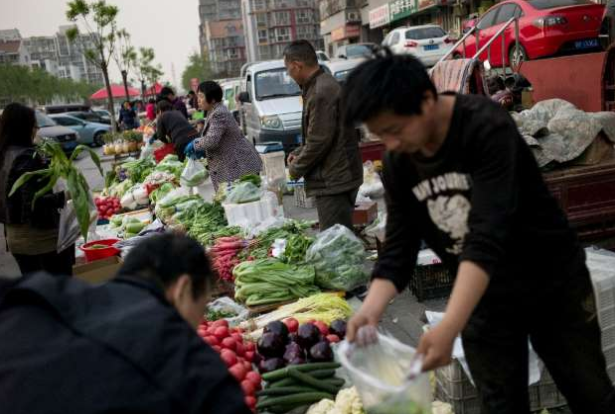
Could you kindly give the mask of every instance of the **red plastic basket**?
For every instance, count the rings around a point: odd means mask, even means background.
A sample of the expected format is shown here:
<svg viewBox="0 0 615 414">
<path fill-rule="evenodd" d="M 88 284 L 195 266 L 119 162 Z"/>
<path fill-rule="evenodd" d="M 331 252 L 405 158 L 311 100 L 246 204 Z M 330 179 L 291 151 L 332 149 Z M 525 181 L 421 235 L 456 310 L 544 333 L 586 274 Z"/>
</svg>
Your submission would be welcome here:
<svg viewBox="0 0 615 414">
<path fill-rule="evenodd" d="M 175 150 L 174 144 L 166 144 L 162 147 L 154 151 L 154 155 L 156 162 L 156 163 L 160 163 L 166 156 L 170 154 L 174 154 Z"/>
<path fill-rule="evenodd" d="M 117 239 L 103 239 L 89 242 L 79 247 L 84 253 L 87 261 L 88 262 L 99 260 L 117 255 L 122 251 L 113 246 L 113 245 L 121 240 Z M 94 245 L 104 245 L 108 246 L 107 248 L 93 249 L 89 247 Z"/>
</svg>

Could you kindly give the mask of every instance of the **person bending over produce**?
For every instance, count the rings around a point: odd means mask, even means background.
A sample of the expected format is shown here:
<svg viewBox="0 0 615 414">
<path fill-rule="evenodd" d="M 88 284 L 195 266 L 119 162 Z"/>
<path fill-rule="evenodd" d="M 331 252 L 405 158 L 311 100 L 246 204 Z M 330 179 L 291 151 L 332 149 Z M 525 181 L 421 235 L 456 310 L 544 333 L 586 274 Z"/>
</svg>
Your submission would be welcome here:
<svg viewBox="0 0 615 414">
<path fill-rule="evenodd" d="M 262 162 L 258 153 L 252 144 L 245 138 L 233 116 L 222 103 L 222 90 L 219 84 L 213 81 L 207 81 L 199 84 L 198 93 L 199 107 L 207 112 L 207 119 L 200 138 L 195 140 L 186 146 L 185 152 L 187 156 L 198 157 L 206 157 L 211 179 L 216 190 L 221 182 L 231 182 L 249 174 L 259 174 L 262 168 Z"/>
<path fill-rule="evenodd" d="M 374 270 L 372 283 L 363 305 L 348 324 L 348 339 L 356 340 L 358 327 L 377 324 L 388 303 L 407 286 L 417 259 L 421 240 L 425 240 L 457 276 L 444 319 L 421 338 L 416 352 L 424 355 L 424 369 L 429 370 L 449 364 L 454 339 L 461 333 L 465 354 L 480 398 L 483 414 L 526 414 L 530 412 L 528 392 L 528 337 L 575 414 L 615 414 L 615 391 L 609 379 L 602 350 L 594 296 L 583 250 L 564 214 L 548 191 L 532 153 L 519 133 L 513 120 L 499 105 L 482 96 L 446 94 L 439 95 L 420 61 L 411 56 L 394 56 L 386 49 L 383 55 L 364 63 L 351 73 L 344 88 L 343 97 L 347 122 L 365 122 L 370 131 L 382 139 L 388 150 L 384 162 L 384 184 L 386 189 L 388 216 L 384 249 Z"/>
<path fill-rule="evenodd" d="M 47 167 L 46 162 L 36 154 L 33 140 L 38 130 L 35 113 L 32 109 L 17 103 L 12 103 L 5 108 L 0 118 L 0 221 L 4 226 L 7 250 L 11 252 L 17 262 L 22 274 L 44 270 L 52 274 L 71 275 L 75 252 L 74 245 L 58 253 L 57 248 L 60 217 L 59 209 L 63 207 L 65 202 L 64 192 L 55 193 L 51 190 L 41 197 L 32 205 L 35 194 L 45 186 L 35 180 L 29 181 L 10 197 L 8 197 L 14 184 L 24 173 L 37 171 Z"/>
<path fill-rule="evenodd" d="M 174 146 L 174 150 L 182 162 L 184 159 L 184 151 L 187 145 L 198 136 L 198 132 L 182 114 L 182 113 L 174 109 L 173 105 L 166 100 L 160 100 L 157 105 L 157 130 L 154 138 L 169 144 L 169 137 L 171 142 Z"/>
<path fill-rule="evenodd" d="M 3 413 L 139 413 L 250 414 L 240 387 L 216 352 L 197 335 L 196 329 L 204 314 L 210 288 L 214 278 L 204 250 L 197 242 L 183 235 L 163 234 L 144 240 L 130 252 L 115 278 L 105 284 L 93 286 L 77 279 L 53 278 L 43 273 L 34 274 L 17 280 L 0 282 L 0 337 L 12 339 L 0 341 L 0 377 L 2 381 L 0 400 Z"/>
<path fill-rule="evenodd" d="M 324 72 L 319 66 L 315 50 L 307 40 L 298 40 L 291 43 L 284 51 L 284 59 L 288 74 L 301 86 L 303 102 L 302 132 L 303 138 L 302 146 L 292 153 L 288 158 L 290 176 L 294 179 L 304 178 L 306 194 L 311 197 L 315 197 L 320 229 L 324 231 L 337 223 L 353 229 L 352 216 L 358 191 L 363 181 L 363 171 L 359 145 L 359 136 L 354 127 L 344 128 L 340 121 L 339 97 L 341 92 L 339 84 L 331 75 Z"/>
</svg>

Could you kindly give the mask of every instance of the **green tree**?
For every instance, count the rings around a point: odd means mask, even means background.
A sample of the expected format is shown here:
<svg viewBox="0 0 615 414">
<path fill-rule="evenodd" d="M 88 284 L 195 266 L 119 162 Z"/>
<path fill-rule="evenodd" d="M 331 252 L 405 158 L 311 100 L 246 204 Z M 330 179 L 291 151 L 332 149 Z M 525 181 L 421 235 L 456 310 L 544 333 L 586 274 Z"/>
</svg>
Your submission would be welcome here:
<svg viewBox="0 0 615 414">
<path fill-rule="evenodd" d="M 142 95 L 146 96 L 146 84 L 149 84 L 153 88 L 158 79 L 164 74 L 160 65 L 161 64 L 154 65 L 155 53 L 153 48 L 139 48 L 139 55 L 136 61 L 136 67 L 135 67 L 137 79 L 141 84 Z"/>
<path fill-rule="evenodd" d="M 101 69 L 108 95 L 108 110 L 112 114 L 111 119 L 113 131 L 117 131 L 117 125 L 114 110 L 114 105 L 109 75 L 109 64 L 114 52 L 117 34 L 116 20 L 119 10 L 116 6 L 107 4 L 105 0 L 101 0 L 90 3 L 84 0 L 74 0 L 67 2 L 68 9 L 66 15 L 69 21 L 74 22 L 80 21 L 88 34 L 94 46 L 84 50 L 84 57 L 93 64 Z M 81 40 L 78 27 L 75 27 L 67 32 L 67 37 L 72 41 Z"/>
<path fill-rule="evenodd" d="M 196 52 L 193 52 L 188 58 L 188 64 L 183 72 L 182 77 L 182 84 L 183 88 L 187 91 L 191 89 L 191 79 L 196 78 L 201 82 L 208 79 L 212 79 L 212 74 L 210 66 L 208 60 Z"/>
<path fill-rule="evenodd" d="M 135 67 L 137 63 L 137 52 L 131 44 L 130 41 L 130 34 L 125 29 L 117 30 L 116 37 L 117 43 L 113 57 L 120 71 L 122 77 L 125 93 L 126 100 L 129 100 L 128 79 L 129 74 Z"/>
</svg>

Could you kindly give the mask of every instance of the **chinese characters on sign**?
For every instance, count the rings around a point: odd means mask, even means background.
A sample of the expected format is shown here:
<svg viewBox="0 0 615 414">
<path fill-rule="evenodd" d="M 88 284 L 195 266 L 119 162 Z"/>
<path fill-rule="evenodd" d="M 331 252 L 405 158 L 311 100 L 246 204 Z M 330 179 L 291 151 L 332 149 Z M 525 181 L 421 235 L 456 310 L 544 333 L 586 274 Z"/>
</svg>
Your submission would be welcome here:
<svg viewBox="0 0 615 414">
<path fill-rule="evenodd" d="M 370 29 L 377 28 L 389 24 L 390 20 L 390 14 L 389 3 L 374 9 L 369 12 L 369 25 Z"/>
<path fill-rule="evenodd" d="M 398 20 L 409 16 L 414 13 L 418 10 L 417 4 L 417 0 L 396 0 L 390 3 L 389 2 L 390 14 L 390 21 Z"/>
</svg>

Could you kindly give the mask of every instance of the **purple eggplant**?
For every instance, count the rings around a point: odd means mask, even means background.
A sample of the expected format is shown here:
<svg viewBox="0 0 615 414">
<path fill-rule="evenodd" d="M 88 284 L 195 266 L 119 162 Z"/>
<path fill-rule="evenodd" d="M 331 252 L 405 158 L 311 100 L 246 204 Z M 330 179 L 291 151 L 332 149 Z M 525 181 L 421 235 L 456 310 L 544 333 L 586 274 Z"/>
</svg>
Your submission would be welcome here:
<svg viewBox="0 0 615 414">
<path fill-rule="evenodd" d="M 297 334 L 297 343 L 306 351 L 319 342 L 320 338 L 320 331 L 316 326 L 312 324 L 307 323 L 300 325 Z"/>
<path fill-rule="evenodd" d="M 284 360 L 280 358 L 269 358 L 271 359 L 262 360 L 259 365 L 259 370 L 261 374 L 262 374 L 274 371 L 285 367 L 286 365 Z"/>
<path fill-rule="evenodd" d="M 318 362 L 329 362 L 333 360 L 333 352 L 328 342 L 325 341 L 321 341 L 310 348 L 309 355 L 311 361 Z"/>
<path fill-rule="evenodd" d="M 286 346 L 286 349 L 283 358 L 285 361 L 289 362 L 297 358 L 305 358 L 305 354 L 304 350 L 296 343 L 292 342 Z"/>
<path fill-rule="evenodd" d="M 336 335 L 341 339 L 343 340 L 345 338 L 346 334 L 347 325 L 346 321 L 342 320 L 334 320 L 330 325 L 329 329 L 332 334 Z"/>
<path fill-rule="evenodd" d="M 285 343 L 287 341 L 289 333 L 287 326 L 282 322 L 280 321 L 275 321 L 268 323 L 265 327 L 262 333 L 274 333 L 280 336 L 281 336 Z"/>
<path fill-rule="evenodd" d="M 284 355 L 285 349 L 285 342 L 283 338 L 278 334 L 271 332 L 262 335 L 257 344 L 257 350 L 263 357 L 268 358 L 280 358 Z"/>
</svg>

